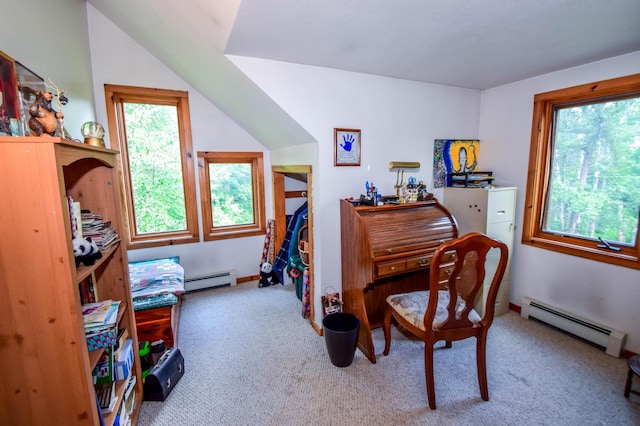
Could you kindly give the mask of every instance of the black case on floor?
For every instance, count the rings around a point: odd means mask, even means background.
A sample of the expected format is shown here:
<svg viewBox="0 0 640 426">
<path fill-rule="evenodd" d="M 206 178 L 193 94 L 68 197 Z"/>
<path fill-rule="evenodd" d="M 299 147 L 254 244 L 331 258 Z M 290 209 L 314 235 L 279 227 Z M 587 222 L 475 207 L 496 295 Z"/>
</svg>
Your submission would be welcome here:
<svg viewBox="0 0 640 426">
<path fill-rule="evenodd" d="M 175 347 L 165 352 L 158 360 L 145 379 L 143 388 L 144 392 L 144 400 L 149 401 L 164 401 L 184 374 L 184 359 L 179 349 Z"/>
</svg>

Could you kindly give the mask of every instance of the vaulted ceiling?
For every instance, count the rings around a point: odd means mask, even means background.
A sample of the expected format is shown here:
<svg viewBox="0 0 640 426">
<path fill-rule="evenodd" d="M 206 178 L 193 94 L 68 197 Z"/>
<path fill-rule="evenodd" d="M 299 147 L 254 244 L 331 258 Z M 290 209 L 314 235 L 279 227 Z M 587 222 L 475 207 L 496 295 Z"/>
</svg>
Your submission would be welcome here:
<svg viewBox="0 0 640 426">
<path fill-rule="evenodd" d="M 640 50 L 640 1 L 636 0 L 371 0 L 192 0 L 185 2 L 170 0 L 86 0 L 270 149 L 313 142 L 313 138 L 227 59 L 224 54 L 269 59 L 482 90 L 539 75 L 635 51 Z"/>
</svg>

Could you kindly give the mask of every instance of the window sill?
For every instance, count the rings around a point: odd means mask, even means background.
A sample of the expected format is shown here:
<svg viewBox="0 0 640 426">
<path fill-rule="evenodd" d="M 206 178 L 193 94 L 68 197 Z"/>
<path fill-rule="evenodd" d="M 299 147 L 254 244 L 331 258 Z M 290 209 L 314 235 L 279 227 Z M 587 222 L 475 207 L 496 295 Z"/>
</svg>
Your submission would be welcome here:
<svg viewBox="0 0 640 426">
<path fill-rule="evenodd" d="M 542 249 L 549 250 L 575 256 L 600 262 L 610 264 L 636 269 L 640 269 L 640 256 L 631 249 L 623 249 L 619 252 L 611 251 L 591 246 L 575 244 L 568 241 L 556 240 L 539 236 L 527 237 L 523 236 L 522 240 L 522 244 Z M 596 242 L 588 242 L 595 246 Z"/>
</svg>

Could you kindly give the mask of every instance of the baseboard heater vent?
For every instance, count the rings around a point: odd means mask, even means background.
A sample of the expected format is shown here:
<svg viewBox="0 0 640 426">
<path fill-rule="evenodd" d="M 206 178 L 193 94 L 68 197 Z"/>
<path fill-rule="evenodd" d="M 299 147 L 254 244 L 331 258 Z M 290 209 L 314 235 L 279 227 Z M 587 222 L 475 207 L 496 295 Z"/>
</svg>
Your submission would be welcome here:
<svg viewBox="0 0 640 426">
<path fill-rule="evenodd" d="M 556 308 L 538 301 L 526 297 L 522 299 L 521 316 L 525 318 L 533 318 L 588 341 L 604 348 L 607 354 L 618 358 L 621 354 L 626 336 L 626 333 L 605 326 Z"/>
<path fill-rule="evenodd" d="M 228 285 L 235 286 L 237 283 L 235 270 L 208 274 L 206 274 L 185 278 L 185 285 L 184 283 L 185 291 L 187 292 Z"/>
</svg>

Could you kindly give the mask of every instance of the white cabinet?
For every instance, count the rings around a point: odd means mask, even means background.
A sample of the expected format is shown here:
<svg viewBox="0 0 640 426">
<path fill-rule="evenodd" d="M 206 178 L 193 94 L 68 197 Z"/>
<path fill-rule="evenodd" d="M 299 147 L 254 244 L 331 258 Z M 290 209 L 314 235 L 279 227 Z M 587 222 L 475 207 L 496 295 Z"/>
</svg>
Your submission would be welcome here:
<svg viewBox="0 0 640 426">
<path fill-rule="evenodd" d="M 495 315 L 500 315 L 508 312 L 509 308 L 510 276 L 510 268 L 515 226 L 515 209 L 516 187 L 509 187 L 466 188 L 446 187 L 444 194 L 444 204 L 457 220 L 460 236 L 470 232 L 481 232 L 493 238 L 504 242 L 509 250 L 509 258 L 504 276 L 496 300 Z M 498 258 L 498 249 L 493 249 L 488 255 L 486 265 L 487 277 L 491 277 L 497 266 Z M 486 298 L 490 279 L 486 277 L 482 294 L 477 297 L 476 309 L 480 315 L 484 315 Z"/>
</svg>

